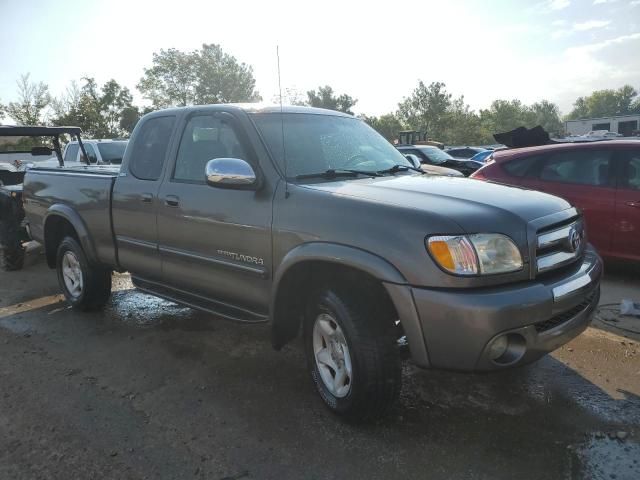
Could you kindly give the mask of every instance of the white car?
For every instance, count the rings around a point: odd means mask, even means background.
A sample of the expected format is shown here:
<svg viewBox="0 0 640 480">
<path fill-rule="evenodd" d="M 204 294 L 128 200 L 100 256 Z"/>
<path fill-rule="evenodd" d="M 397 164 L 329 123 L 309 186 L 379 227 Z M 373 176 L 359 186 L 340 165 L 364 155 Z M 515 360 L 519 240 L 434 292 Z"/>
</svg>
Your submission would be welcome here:
<svg viewBox="0 0 640 480">
<path fill-rule="evenodd" d="M 82 141 L 90 163 L 99 165 L 108 164 L 120 164 L 128 142 L 127 140 L 95 139 L 83 139 Z M 86 160 L 81 152 L 77 141 L 72 141 L 67 144 L 63 152 L 63 156 L 65 164 L 81 163 L 86 164 Z"/>
<path fill-rule="evenodd" d="M 595 137 L 600 138 L 614 138 L 623 137 L 623 135 L 619 133 L 612 132 L 607 130 L 593 130 L 595 131 L 591 131 L 584 135 L 584 137 L 588 137 L 591 138 Z"/>
</svg>

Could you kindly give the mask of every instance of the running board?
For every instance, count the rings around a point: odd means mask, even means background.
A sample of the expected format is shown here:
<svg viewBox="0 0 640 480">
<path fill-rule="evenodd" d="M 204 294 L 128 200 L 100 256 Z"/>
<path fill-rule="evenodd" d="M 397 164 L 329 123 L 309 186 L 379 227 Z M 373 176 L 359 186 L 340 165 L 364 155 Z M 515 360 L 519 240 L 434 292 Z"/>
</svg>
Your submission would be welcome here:
<svg viewBox="0 0 640 480">
<path fill-rule="evenodd" d="M 136 288 L 144 292 L 185 306 L 216 315 L 228 320 L 246 323 L 264 323 L 268 321 L 268 317 L 264 315 L 241 308 L 222 302 L 215 301 L 190 293 L 181 290 L 177 290 L 158 283 L 131 276 L 132 282 Z"/>
</svg>

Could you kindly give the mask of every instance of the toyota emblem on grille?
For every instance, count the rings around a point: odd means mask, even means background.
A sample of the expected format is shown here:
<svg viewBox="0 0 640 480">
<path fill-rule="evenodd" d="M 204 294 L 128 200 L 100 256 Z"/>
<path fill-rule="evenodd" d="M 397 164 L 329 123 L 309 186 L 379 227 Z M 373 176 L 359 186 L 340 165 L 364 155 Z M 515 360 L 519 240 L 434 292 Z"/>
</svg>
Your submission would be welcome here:
<svg viewBox="0 0 640 480">
<path fill-rule="evenodd" d="M 572 252 L 576 252 L 580 249 L 582 242 L 582 233 L 574 226 L 569 230 L 568 240 L 568 244 L 569 248 Z"/>
</svg>

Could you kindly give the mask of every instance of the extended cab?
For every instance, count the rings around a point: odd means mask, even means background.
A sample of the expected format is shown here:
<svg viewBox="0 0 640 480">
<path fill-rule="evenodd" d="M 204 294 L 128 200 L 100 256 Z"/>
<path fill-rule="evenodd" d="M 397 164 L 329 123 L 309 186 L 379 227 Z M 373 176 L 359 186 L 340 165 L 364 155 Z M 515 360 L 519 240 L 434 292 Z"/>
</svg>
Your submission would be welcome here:
<svg viewBox="0 0 640 480">
<path fill-rule="evenodd" d="M 254 105 L 213 105 L 164 110 L 146 115 L 136 126 L 120 167 L 30 168 L 25 179 L 24 206 L 33 237 L 44 244 L 48 265 L 57 269 L 60 286 L 71 305 L 82 310 L 99 309 L 109 300 L 112 270 L 129 271 L 134 284 L 145 292 L 244 323 L 270 322 L 273 347 L 278 349 L 302 334 L 311 377 L 322 399 L 331 410 L 352 419 L 370 419 L 385 413 L 399 394 L 401 378 L 400 350 L 407 341 L 413 361 L 420 366 L 472 371 L 497 370 L 532 362 L 584 331 L 598 302 L 602 267 L 600 258 L 586 242 L 581 214 L 564 200 L 551 195 L 465 179 L 428 175 L 414 168 L 404 156 L 361 120 L 338 112 L 300 107 L 273 108 Z"/>
</svg>

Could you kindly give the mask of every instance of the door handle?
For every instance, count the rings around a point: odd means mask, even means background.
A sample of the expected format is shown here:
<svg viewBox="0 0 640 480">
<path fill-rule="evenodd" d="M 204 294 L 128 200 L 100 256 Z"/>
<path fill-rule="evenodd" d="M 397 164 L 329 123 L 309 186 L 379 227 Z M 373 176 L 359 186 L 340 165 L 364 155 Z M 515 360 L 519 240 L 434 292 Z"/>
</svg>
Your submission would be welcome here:
<svg viewBox="0 0 640 480">
<path fill-rule="evenodd" d="M 165 205 L 172 207 L 176 207 L 179 206 L 179 197 L 178 197 L 174 195 L 167 195 L 165 198 Z"/>
<path fill-rule="evenodd" d="M 153 199 L 153 195 L 150 193 L 142 193 L 141 196 L 141 201 L 145 203 L 151 203 Z"/>
<path fill-rule="evenodd" d="M 632 207 L 640 208 L 640 201 L 635 201 L 637 202 L 631 201 L 630 202 L 626 202 L 626 205 Z"/>
</svg>

